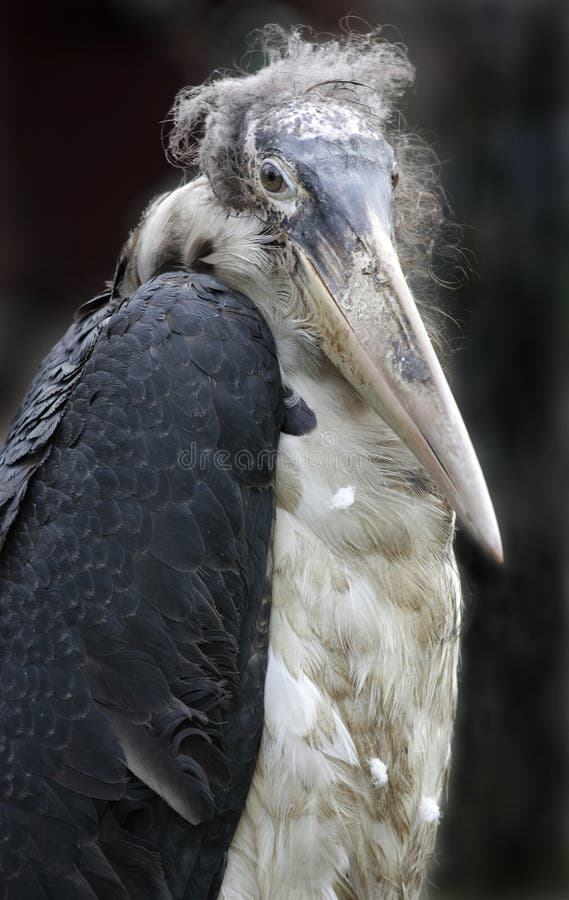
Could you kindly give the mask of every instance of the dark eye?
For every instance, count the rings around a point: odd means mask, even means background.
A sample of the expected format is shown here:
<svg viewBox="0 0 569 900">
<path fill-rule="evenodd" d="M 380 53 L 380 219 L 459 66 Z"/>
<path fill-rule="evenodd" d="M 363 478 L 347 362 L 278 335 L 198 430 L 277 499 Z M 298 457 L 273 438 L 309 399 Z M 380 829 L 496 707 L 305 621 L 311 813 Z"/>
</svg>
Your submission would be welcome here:
<svg viewBox="0 0 569 900">
<path fill-rule="evenodd" d="M 279 195 L 281 199 L 288 196 L 289 197 L 293 195 L 293 191 L 288 181 L 283 173 L 275 163 L 269 160 L 265 160 L 262 164 L 260 170 L 260 179 L 262 187 L 270 194 Z"/>
<path fill-rule="evenodd" d="M 265 189 L 272 193 L 279 193 L 286 188 L 286 183 L 282 175 L 271 162 L 264 162 L 261 168 L 261 183 Z"/>
<path fill-rule="evenodd" d="M 392 189 L 394 190 L 396 188 L 399 181 L 399 173 L 396 165 L 395 164 L 392 170 L 391 177 Z"/>
</svg>

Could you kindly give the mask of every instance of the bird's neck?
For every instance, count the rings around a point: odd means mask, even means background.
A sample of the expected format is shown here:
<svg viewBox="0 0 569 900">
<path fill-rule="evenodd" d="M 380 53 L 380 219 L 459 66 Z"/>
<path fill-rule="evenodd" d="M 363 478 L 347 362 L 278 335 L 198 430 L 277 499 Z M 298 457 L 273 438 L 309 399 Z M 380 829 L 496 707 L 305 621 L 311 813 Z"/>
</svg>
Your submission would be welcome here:
<svg viewBox="0 0 569 900">
<path fill-rule="evenodd" d="M 201 176 L 169 193 L 157 197 L 146 210 L 139 225 L 132 234 L 123 251 L 124 273 L 119 292 L 127 297 L 156 272 L 170 265 L 213 275 L 228 287 L 243 293 L 253 300 L 268 321 L 274 336 L 283 370 L 293 372 L 300 368 L 317 368 L 321 357 L 302 299 L 286 273 L 281 250 L 275 238 L 260 219 L 250 214 L 228 211 L 215 196 L 206 178 Z"/>
<path fill-rule="evenodd" d="M 450 514 L 418 462 L 378 415 L 364 403 L 320 351 L 302 298 L 288 277 L 276 241 L 256 216 L 228 212 L 213 194 L 207 178 L 201 177 L 153 201 L 126 247 L 127 262 L 121 293 L 128 295 L 157 271 L 168 265 L 209 272 L 231 288 L 250 296 L 266 318 L 274 336 L 284 381 L 301 394 L 317 415 L 318 426 L 313 434 L 300 440 L 317 457 L 319 477 L 328 479 L 330 491 L 335 487 L 340 473 L 345 485 L 360 484 L 373 508 L 386 510 L 386 516 L 375 516 L 375 521 L 384 521 L 385 531 L 378 538 L 380 545 L 402 547 L 402 532 L 412 540 L 424 533 L 445 545 L 450 531 Z M 290 441 L 282 440 L 283 453 L 288 453 Z"/>
</svg>

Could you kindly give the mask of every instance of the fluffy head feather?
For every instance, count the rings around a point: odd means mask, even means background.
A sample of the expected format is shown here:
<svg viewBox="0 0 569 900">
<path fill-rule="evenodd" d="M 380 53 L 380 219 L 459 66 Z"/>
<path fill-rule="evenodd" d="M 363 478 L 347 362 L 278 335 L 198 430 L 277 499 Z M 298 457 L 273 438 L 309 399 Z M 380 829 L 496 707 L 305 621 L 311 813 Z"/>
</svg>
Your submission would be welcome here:
<svg viewBox="0 0 569 900">
<path fill-rule="evenodd" d="M 213 183 L 220 184 L 223 193 L 242 168 L 235 151 L 243 146 L 244 126 L 248 118 L 262 119 L 264 113 L 310 93 L 313 100 L 332 99 L 365 110 L 381 127 L 391 112 L 393 102 L 413 80 L 413 69 L 402 48 L 382 41 L 378 29 L 363 36 L 352 35 L 318 44 L 304 40 L 300 29 L 287 33 L 274 25 L 261 31 L 261 42 L 267 64 L 255 74 L 219 77 L 208 83 L 181 91 L 173 107 L 174 127 L 170 137 L 170 153 L 173 160 L 184 168 L 197 164 Z M 196 130 L 201 128 L 201 137 L 196 137 Z"/>
<path fill-rule="evenodd" d="M 423 141 L 400 130 L 401 116 L 395 113 L 395 103 L 413 82 L 414 70 L 404 47 L 386 42 L 378 27 L 363 35 L 351 33 L 321 42 L 304 36 L 305 29 L 285 30 L 277 26 L 268 26 L 259 32 L 258 42 L 266 64 L 256 73 L 219 74 L 203 85 L 180 91 L 171 112 L 173 126 L 169 140 L 169 156 L 176 165 L 206 175 L 216 195 L 226 207 L 238 210 L 244 207 L 246 170 L 243 154 L 247 126 L 252 119 L 261 120 L 269 111 L 305 96 L 315 101 L 333 100 L 362 112 L 393 147 L 399 171 L 399 185 L 394 196 L 394 217 L 398 251 L 403 269 L 417 294 L 421 295 L 431 278 L 430 260 L 437 232 L 442 222 L 441 193 L 438 185 L 436 157 Z"/>
</svg>

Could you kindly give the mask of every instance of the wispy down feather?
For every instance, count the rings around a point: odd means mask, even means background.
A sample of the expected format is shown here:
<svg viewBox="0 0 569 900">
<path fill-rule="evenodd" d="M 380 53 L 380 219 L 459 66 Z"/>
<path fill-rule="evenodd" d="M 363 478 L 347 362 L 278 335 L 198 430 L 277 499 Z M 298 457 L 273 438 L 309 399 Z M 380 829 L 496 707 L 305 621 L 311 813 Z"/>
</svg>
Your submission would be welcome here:
<svg viewBox="0 0 569 900">
<path fill-rule="evenodd" d="M 345 105 L 353 105 L 374 123 L 394 149 L 400 177 L 394 200 L 394 217 L 399 257 L 407 277 L 418 296 L 423 296 L 432 276 L 431 259 L 438 232 L 443 220 L 437 161 L 431 149 L 419 137 L 407 133 L 401 126 L 402 118 L 396 104 L 414 79 L 414 69 L 403 46 L 386 42 L 379 27 L 364 35 L 351 33 L 322 41 L 305 29 L 286 30 L 271 24 L 259 32 L 255 44 L 263 53 L 265 65 L 257 72 L 218 73 L 205 84 L 181 90 L 171 110 L 172 128 L 169 139 L 169 156 L 175 164 L 196 174 L 200 172 L 206 175 L 220 200 L 229 208 L 241 209 L 243 201 L 244 161 L 242 157 L 245 131 L 251 119 L 261 119 L 271 109 L 308 94 L 314 99 L 340 101 Z"/>
</svg>

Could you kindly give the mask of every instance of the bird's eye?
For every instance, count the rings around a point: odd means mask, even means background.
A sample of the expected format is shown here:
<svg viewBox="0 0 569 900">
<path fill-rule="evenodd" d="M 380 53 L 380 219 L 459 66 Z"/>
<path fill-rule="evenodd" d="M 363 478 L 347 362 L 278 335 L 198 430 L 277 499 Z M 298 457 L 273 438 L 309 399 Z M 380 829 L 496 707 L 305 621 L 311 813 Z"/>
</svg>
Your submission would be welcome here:
<svg viewBox="0 0 569 900">
<path fill-rule="evenodd" d="M 265 191 L 276 196 L 280 199 L 286 199 L 293 196 L 294 191 L 290 183 L 278 165 L 273 160 L 265 160 L 260 167 L 260 182 Z"/>
<path fill-rule="evenodd" d="M 399 181 L 399 173 L 396 165 L 395 164 L 392 170 L 391 177 L 392 189 L 394 190 L 396 188 Z"/>
<path fill-rule="evenodd" d="M 287 186 L 283 176 L 272 163 L 265 162 L 261 168 L 261 183 L 265 189 L 272 193 L 280 193 Z"/>
</svg>

